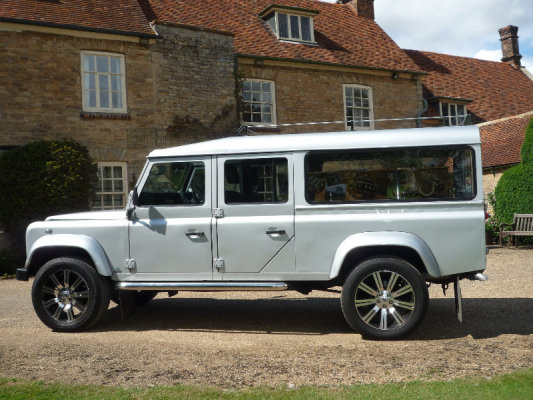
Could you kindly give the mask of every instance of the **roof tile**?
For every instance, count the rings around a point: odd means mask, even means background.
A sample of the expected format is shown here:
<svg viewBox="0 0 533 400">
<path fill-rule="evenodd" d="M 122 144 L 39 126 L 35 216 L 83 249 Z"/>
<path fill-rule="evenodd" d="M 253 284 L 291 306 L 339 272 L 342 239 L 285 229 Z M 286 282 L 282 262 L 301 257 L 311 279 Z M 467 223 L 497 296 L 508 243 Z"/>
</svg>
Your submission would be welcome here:
<svg viewBox="0 0 533 400">
<path fill-rule="evenodd" d="M 163 22 L 178 23 L 197 26 L 231 32 L 235 34 L 234 45 L 237 54 L 243 55 L 335 64 L 391 70 L 419 71 L 418 67 L 373 20 L 357 16 L 354 10 L 348 5 L 327 3 L 315 0 L 207 0 L 201 1 L 179 0 L 149 0 L 157 20 Z M 316 44 L 293 43 L 279 40 L 262 19 L 257 15 L 263 10 L 274 3 L 278 5 L 301 8 L 319 11 L 314 20 Z"/>
<path fill-rule="evenodd" d="M 436 53 L 411 50 L 406 50 L 406 54 L 428 75 L 421 77 L 424 85 L 424 97 L 428 99 L 435 97 L 446 97 L 468 99 L 474 100 L 467 105 L 468 111 L 472 116 L 473 121 L 478 122 L 489 121 L 521 114 L 533 110 L 533 81 L 522 71 L 513 67 L 508 63 L 488 61 Z"/>
<path fill-rule="evenodd" d="M 502 166 L 519 163 L 521 160 L 520 150 L 524 140 L 527 126 L 530 120 L 533 116 L 533 111 L 519 116 L 504 119 L 480 125 L 480 130 L 482 146 L 483 168 L 489 167 Z"/>
<path fill-rule="evenodd" d="M 150 35 L 154 34 L 139 4 L 136 0 L 26 0 L 1 0 L 0 5 L 0 21 L 7 21 L 48 25 L 62 27 L 66 26 L 71 27 L 86 28 L 90 30 L 98 30 L 125 33 L 125 34 Z"/>
</svg>

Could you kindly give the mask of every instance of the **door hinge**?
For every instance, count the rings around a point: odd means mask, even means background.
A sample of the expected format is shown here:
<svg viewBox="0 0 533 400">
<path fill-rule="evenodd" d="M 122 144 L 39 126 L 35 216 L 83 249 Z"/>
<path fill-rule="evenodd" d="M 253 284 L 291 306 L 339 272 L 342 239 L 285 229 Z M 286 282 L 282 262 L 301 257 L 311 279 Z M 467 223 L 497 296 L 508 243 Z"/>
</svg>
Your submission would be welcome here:
<svg viewBox="0 0 533 400">
<path fill-rule="evenodd" d="M 213 217 L 216 218 L 223 218 L 224 216 L 224 212 L 222 208 L 214 208 L 213 211 Z"/>
<path fill-rule="evenodd" d="M 131 274 L 136 273 L 136 268 L 137 268 L 135 259 L 126 259 L 125 262 L 125 269 L 129 271 Z"/>
<path fill-rule="evenodd" d="M 221 258 L 217 258 L 213 259 L 213 267 L 216 272 L 224 272 L 225 266 L 224 260 Z"/>
</svg>

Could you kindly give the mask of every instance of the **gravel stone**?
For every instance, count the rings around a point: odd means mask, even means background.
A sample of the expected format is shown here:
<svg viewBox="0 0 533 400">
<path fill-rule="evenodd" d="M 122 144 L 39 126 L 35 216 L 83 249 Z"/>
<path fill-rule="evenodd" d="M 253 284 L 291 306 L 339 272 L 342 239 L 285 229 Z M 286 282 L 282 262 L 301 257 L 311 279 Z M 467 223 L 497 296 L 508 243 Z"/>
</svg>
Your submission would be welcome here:
<svg viewBox="0 0 533 400">
<path fill-rule="evenodd" d="M 343 319 L 338 293 L 315 291 L 306 296 L 293 292 L 245 292 L 211 293 L 181 292 L 173 298 L 161 294 L 126 320 L 122 320 L 119 309 L 112 303 L 104 319 L 91 331 L 76 333 L 54 333 L 39 321 L 31 305 L 31 282 L 0 280 L 0 376 L 62 383 L 131 386 L 194 384 L 233 388 L 263 385 L 293 387 L 308 385 L 330 386 L 363 383 L 382 383 L 415 380 L 443 380 L 475 375 L 485 377 L 533 367 L 533 247 L 523 246 L 517 249 L 493 247 L 487 258 L 486 282 L 462 281 L 464 315 L 462 324 L 455 319 L 452 285 L 445 298 L 439 285 L 430 286 L 430 303 L 426 319 L 408 339 L 392 341 L 369 341 L 352 331 Z"/>
</svg>

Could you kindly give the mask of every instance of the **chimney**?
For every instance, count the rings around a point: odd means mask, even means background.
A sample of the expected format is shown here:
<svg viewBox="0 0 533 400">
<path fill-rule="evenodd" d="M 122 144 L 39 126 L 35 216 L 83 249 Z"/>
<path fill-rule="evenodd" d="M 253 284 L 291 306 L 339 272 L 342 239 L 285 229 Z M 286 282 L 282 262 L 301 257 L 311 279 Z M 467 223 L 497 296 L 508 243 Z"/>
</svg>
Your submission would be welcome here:
<svg viewBox="0 0 533 400">
<path fill-rule="evenodd" d="M 517 36 L 518 27 L 510 25 L 506 27 L 499 29 L 500 38 L 501 42 L 503 58 L 501 60 L 504 62 L 508 62 L 517 67 L 521 66 L 520 60 L 522 57 L 519 53 L 518 34 Z"/>
<path fill-rule="evenodd" d="M 358 16 L 360 16 L 374 20 L 375 19 L 374 10 L 374 0 L 337 0 L 337 4 L 348 4 L 354 8 Z"/>
</svg>

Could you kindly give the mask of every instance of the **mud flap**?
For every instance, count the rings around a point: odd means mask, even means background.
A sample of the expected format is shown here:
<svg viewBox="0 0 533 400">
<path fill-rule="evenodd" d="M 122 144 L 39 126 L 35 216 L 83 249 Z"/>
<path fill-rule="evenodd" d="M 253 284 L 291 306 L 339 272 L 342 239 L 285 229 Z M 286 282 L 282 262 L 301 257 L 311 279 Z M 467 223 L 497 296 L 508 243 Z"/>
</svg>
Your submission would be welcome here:
<svg viewBox="0 0 533 400">
<path fill-rule="evenodd" d="M 122 319 L 125 319 L 132 315 L 136 312 L 136 307 L 135 292 L 133 291 L 119 290 L 119 300 L 121 315 Z"/>
<path fill-rule="evenodd" d="M 456 316 L 460 323 L 464 322 L 463 321 L 462 308 L 462 297 L 460 285 L 460 281 L 459 276 L 456 276 L 454 284 L 455 307 Z"/>
</svg>

